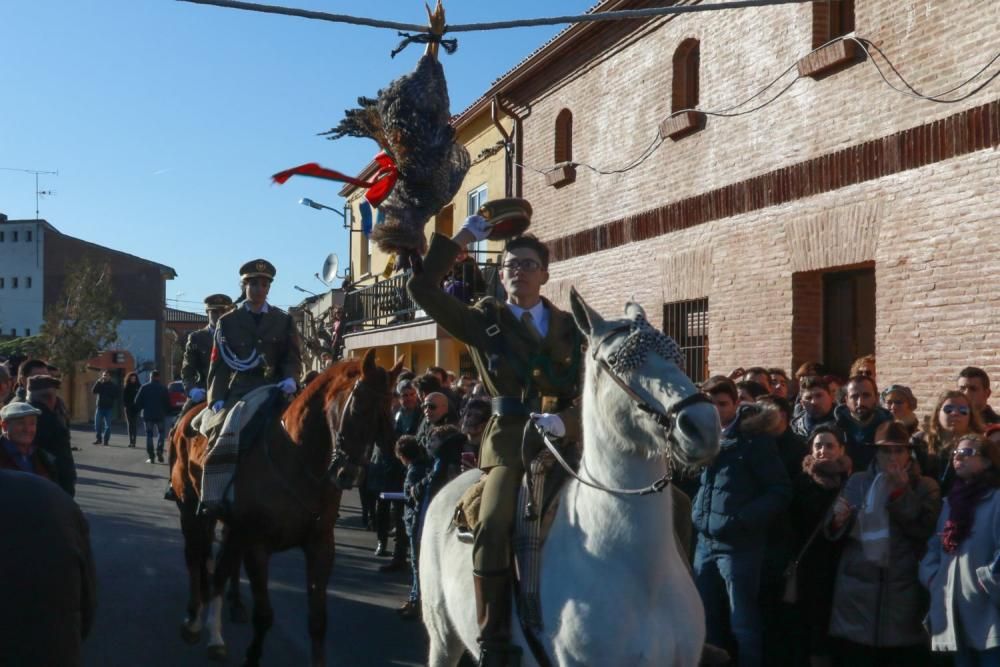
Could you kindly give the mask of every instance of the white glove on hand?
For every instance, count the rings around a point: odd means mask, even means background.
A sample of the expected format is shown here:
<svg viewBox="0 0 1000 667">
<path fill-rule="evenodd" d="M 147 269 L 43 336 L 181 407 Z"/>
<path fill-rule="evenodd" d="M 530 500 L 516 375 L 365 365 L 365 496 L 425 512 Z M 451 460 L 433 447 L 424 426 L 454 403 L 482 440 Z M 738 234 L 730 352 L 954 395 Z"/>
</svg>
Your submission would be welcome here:
<svg viewBox="0 0 1000 667">
<path fill-rule="evenodd" d="M 218 401 L 217 401 L 211 406 L 211 410 L 216 413 L 220 411 L 223 407 L 224 403 L 224 401 L 220 400 Z"/>
<path fill-rule="evenodd" d="M 561 417 L 555 414 L 545 413 L 531 413 L 530 418 L 536 428 L 544 435 L 559 438 L 563 437 L 566 433 L 566 427 Z"/>
<path fill-rule="evenodd" d="M 287 395 L 293 394 L 297 389 L 297 385 L 296 381 L 292 378 L 287 378 L 278 383 L 278 388 Z"/>
<path fill-rule="evenodd" d="M 482 241 L 489 237 L 491 229 L 487 220 L 481 216 L 477 215 L 472 215 L 467 218 L 460 229 L 469 231 L 474 236 L 476 241 Z"/>
<path fill-rule="evenodd" d="M 205 400 L 207 394 L 205 389 L 197 387 L 192 388 L 188 395 L 191 400 L 195 403 L 199 403 Z"/>
</svg>

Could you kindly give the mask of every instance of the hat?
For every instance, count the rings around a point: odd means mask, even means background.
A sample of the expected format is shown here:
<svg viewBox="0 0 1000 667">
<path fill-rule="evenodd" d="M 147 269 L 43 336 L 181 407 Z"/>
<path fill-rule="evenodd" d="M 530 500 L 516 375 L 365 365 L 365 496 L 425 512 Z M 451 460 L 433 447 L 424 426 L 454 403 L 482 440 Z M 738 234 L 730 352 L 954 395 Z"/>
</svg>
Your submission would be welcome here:
<svg viewBox="0 0 1000 667">
<path fill-rule="evenodd" d="M 262 277 L 273 280 L 276 273 L 276 269 L 273 264 L 264 259 L 255 259 L 244 264 L 240 269 L 240 273 L 241 279 L 246 279 L 256 277 Z"/>
<path fill-rule="evenodd" d="M 912 410 L 916 410 L 917 406 L 917 400 L 909 387 L 897 384 L 893 384 L 884 389 L 881 394 L 881 401 L 884 405 L 891 393 L 897 393 L 902 394 L 910 405 Z"/>
<path fill-rule="evenodd" d="M 212 294 L 204 299 L 205 308 L 207 311 L 216 310 L 229 310 L 233 305 L 233 300 L 228 295 L 222 294 Z"/>
<path fill-rule="evenodd" d="M 521 234 L 530 226 L 532 211 L 532 207 L 527 200 L 519 198 L 503 198 L 487 202 L 480 207 L 478 214 L 487 220 L 490 226 L 489 239 L 500 240 L 512 238 Z"/>
<path fill-rule="evenodd" d="M 0 420 L 5 421 L 9 421 L 30 416 L 37 416 L 41 414 L 41 410 L 35 408 L 26 402 L 18 401 L 14 401 L 0 409 Z"/>
<path fill-rule="evenodd" d="M 49 389 L 58 389 L 61 385 L 61 380 L 60 380 L 49 375 L 36 375 L 28 378 L 27 385 L 27 390 L 30 392 L 34 392 L 43 391 Z"/>
</svg>

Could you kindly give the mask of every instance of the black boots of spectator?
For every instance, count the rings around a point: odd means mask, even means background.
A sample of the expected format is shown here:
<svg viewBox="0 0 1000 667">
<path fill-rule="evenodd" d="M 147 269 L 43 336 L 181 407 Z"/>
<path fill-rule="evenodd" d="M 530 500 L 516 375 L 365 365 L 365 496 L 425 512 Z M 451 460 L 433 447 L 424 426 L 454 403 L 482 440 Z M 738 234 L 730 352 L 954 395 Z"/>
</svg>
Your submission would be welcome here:
<svg viewBox="0 0 1000 667">
<path fill-rule="evenodd" d="M 474 574 L 474 585 L 478 624 L 480 629 L 479 643 L 480 649 L 479 667 L 521 667 L 521 649 L 511 644 L 512 596 L 511 580 L 508 572 L 486 574 Z"/>
</svg>

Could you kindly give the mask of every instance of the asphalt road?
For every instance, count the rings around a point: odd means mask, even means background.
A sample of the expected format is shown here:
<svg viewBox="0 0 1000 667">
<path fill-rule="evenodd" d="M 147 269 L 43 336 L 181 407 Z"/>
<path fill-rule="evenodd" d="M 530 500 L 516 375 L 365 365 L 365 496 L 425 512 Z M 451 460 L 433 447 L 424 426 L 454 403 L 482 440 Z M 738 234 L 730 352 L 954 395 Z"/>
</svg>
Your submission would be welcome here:
<svg viewBox="0 0 1000 667">
<path fill-rule="evenodd" d="M 98 609 L 94 629 L 84 644 L 84 664 L 88 667 L 143 667 L 222 664 L 206 659 L 204 637 L 200 645 L 187 645 L 180 639 L 179 628 L 186 607 L 187 575 L 183 557 L 183 545 L 176 505 L 161 498 L 166 486 L 167 467 L 163 464 L 147 464 L 142 434 L 136 449 L 127 448 L 127 439 L 118 428 L 108 447 L 92 445 L 92 432 L 73 431 L 78 478 L 76 498 L 89 521 L 98 577 Z M 327 664 L 333 667 L 420 666 L 426 658 L 426 635 L 419 621 L 402 621 L 393 611 L 407 598 L 409 571 L 382 575 L 376 568 L 387 560 L 374 557 L 375 535 L 362 527 L 357 493 L 346 494 L 336 530 L 337 542 L 336 564 L 328 588 Z M 270 563 L 270 593 L 276 619 L 264 645 L 263 665 L 306 665 L 308 659 L 304 559 L 299 550 L 274 555 Z M 251 637 L 250 625 L 237 625 L 226 619 L 224 632 L 229 651 L 228 664 L 239 665 Z M 249 587 L 244 574 L 241 590 L 249 605 Z"/>
</svg>

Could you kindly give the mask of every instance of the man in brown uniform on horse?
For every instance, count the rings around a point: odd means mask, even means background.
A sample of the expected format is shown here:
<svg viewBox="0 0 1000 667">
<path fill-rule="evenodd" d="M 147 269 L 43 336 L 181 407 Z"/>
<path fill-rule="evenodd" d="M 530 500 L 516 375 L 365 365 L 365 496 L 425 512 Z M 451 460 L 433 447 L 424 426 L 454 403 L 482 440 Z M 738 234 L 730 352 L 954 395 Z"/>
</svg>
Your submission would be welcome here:
<svg viewBox="0 0 1000 667">
<path fill-rule="evenodd" d="M 413 299 L 447 332 L 467 345 L 482 382 L 491 396 L 492 415 L 483 435 L 479 467 L 488 472 L 473 543 L 474 578 L 482 666 L 519 665 L 519 649 L 511 645 L 512 580 L 510 567 L 511 535 L 519 489 L 523 475 L 522 446 L 526 437 L 532 440 L 526 446 L 541 447 L 537 431 L 525 428 L 529 418 L 550 435 L 578 440 L 579 418 L 573 402 L 580 395 L 581 337 L 572 317 L 539 295 L 542 286 L 547 282 L 549 250 L 534 236 L 520 236 L 509 241 L 504 252 L 501 277 L 508 296 L 506 304 L 488 296 L 470 307 L 442 290 L 440 284 L 465 246 L 488 237 L 491 225 L 508 215 L 530 216 L 530 210 L 520 200 L 501 200 L 484 206 L 491 220 L 472 215 L 452 239 L 434 234 L 421 271 L 411 278 L 407 287 Z"/>
</svg>

